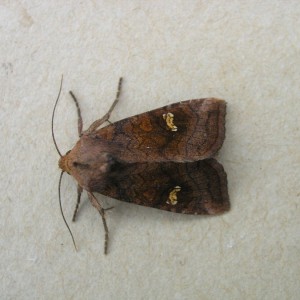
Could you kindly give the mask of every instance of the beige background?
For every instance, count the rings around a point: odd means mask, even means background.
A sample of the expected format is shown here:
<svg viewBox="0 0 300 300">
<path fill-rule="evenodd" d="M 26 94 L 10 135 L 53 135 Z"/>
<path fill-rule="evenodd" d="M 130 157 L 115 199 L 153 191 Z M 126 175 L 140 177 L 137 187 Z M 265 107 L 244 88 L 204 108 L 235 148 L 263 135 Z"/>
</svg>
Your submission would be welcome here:
<svg viewBox="0 0 300 300">
<path fill-rule="evenodd" d="M 300 1 L 291 1 L 180 1 L 0 1 L 0 42 L 1 190 L 1 299 L 299 299 L 300 257 L 300 133 L 299 129 L 300 97 Z M 68 93 L 71 88 L 80 99 L 85 127 L 105 113 L 114 97 L 119 76 L 124 76 L 124 84 L 120 102 L 112 116 L 112 121 L 177 101 L 212 96 L 226 99 L 228 103 L 226 140 L 218 157 L 227 171 L 232 210 L 221 217 L 193 217 L 173 214 L 127 204 L 98 195 L 108 205 L 112 204 L 117 207 L 107 215 L 110 234 L 109 255 L 103 256 L 103 230 L 101 220 L 85 194 L 77 222 L 71 225 L 79 250 L 75 252 L 59 212 L 57 189 L 59 174 L 57 163 L 58 157 L 52 142 L 50 129 L 51 113 L 59 87 L 61 73 L 65 76 L 63 90 L 56 117 L 55 130 L 59 147 L 65 153 L 77 140 L 76 111 Z M 76 186 L 72 178 L 64 176 L 62 187 L 62 199 L 66 217 L 70 221 L 75 204 Z"/>
</svg>

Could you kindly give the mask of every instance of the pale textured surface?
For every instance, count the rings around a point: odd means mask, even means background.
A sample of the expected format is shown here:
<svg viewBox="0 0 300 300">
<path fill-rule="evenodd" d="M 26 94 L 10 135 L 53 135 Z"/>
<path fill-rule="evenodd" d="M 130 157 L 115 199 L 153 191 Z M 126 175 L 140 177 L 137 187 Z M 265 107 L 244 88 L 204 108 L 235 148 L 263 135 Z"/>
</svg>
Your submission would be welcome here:
<svg viewBox="0 0 300 300">
<path fill-rule="evenodd" d="M 1 191 L 1 299 L 299 299 L 300 257 L 300 133 L 299 129 L 300 99 L 300 1 L 221 1 L 143 1 L 69 1 L 6 1 L 0 1 L 0 45 Z M 195 217 L 176 215 L 105 199 L 106 206 L 112 203 L 117 207 L 107 215 L 110 232 L 109 256 L 103 256 L 103 230 L 100 218 L 88 202 L 85 194 L 77 223 L 71 224 L 80 252 L 75 252 L 59 212 L 57 194 L 59 172 L 57 166 L 58 156 L 51 141 L 50 126 L 51 115 L 62 72 L 65 79 L 55 124 L 56 139 L 63 153 L 72 147 L 77 139 L 76 111 L 67 91 L 71 88 L 80 99 L 86 128 L 88 124 L 105 113 L 113 100 L 119 75 L 125 76 L 121 100 L 112 117 L 112 121 L 180 100 L 211 96 L 226 99 L 228 103 L 226 140 L 219 156 L 228 174 L 232 211 L 220 217 Z M 62 188 L 63 203 L 67 219 L 71 219 L 76 197 L 76 185 L 70 177 L 64 176 Z"/>
</svg>

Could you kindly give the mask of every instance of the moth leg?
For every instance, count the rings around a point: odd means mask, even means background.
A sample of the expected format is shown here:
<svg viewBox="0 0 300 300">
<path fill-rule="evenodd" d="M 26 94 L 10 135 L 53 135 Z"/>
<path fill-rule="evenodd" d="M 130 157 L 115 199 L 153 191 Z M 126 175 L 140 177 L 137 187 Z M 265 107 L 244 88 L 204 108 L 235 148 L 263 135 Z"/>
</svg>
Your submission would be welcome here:
<svg viewBox="0 0 300 300">
<path fill-rule="evenodd" d="M 79 185 L 77 185 L 77 201 L 75 209 L 73 215 L 72 221 L 75 222 L 77 213 L 78 213 L 79 205 L 80 205 L 81 195 L 83 190 L 81 186 Z"/>
<path fill-rule="evenodd" d="M 88 195 L 91 202 L 93 206 L 97 209 L 100 214 L 102 218 L 104 228 L 105 232 L 105 239 L 104 250 L 104 254 L 107 254 L 108 240 L 109 239 L 108 232 L 108 228 L 106 222 L 104 209 L 102 207 L 95 196 L 90 192 L 88 192 Z"/>
<path fill-rule="evenodd" d="M 105 122 L 108 121 L 111 114 L 117 103 L 118 103 L 121 90 L 122 80 L 122 76 L 119 80 L 118 87 L 115 100 L 114 101 L 109 110 L 102 118 L 97 120 L 93 122 L 90 126 L 85 132 L 85 134 L 89 134 L 95 131 L 100 126 Z"/>
<path fill-rule="evenodd" d="M 83 124 L 79 103 L 72 91 L 69 91 L 69 92 L 75 103 L 77 109 L 78 121 L 78 132 L 80 138 L 82 134 Z"/>
</svg>

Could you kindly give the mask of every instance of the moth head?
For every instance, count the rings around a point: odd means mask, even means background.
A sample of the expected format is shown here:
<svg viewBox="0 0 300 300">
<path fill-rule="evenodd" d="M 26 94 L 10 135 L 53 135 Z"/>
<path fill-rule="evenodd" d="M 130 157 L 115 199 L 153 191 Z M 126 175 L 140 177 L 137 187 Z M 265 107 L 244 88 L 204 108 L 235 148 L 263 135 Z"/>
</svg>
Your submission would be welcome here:
<svg viewBox="0 0 300 300">
<path fill-rule="evenodd" d="M 61 156 L 58 163 L 59 167 L 61 170 L 66 172 L 70 175 L 71 174 L 71 170 L 69 164 L 70 159 L 69 159 L 68 155 L 71 151 L 70 149 L 65 155 Z"/>
<path fill-rule="evenodd" d="M 76 161 L 76 149 L 71 153 L 72 150 L 67 151 L 67 152 L 65 155 L 61 156 L 58 162 L 59 167 L 62 171 L 66 172 L 70 175 L 74 176 L 74 175 L 78 170 L 89 169 L 89 167 L 90 167 L 88 163 Z"/>
<path fill-rule="evenodd" d="M 64 155 L 60 158 L 58 163 L 61 170 L 66 172 L 74 178 L 82 188 L 89 191 L 93 190 L 93 189 L 96 184 L 100 185 L 104 184 L 110 171 L 114 164 L 114 159 L 112 155 L 106 145 L 100 141 L 95 142 L 94 139 L 88 136 L 82 136 L 71 151 L 69 151 Z"/>
</svg>

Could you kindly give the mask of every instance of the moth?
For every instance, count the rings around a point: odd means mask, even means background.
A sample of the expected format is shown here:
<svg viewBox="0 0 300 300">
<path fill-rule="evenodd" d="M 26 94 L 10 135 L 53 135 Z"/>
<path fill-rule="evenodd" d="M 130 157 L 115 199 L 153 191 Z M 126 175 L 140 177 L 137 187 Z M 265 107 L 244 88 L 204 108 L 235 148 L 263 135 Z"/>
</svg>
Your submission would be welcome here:
<svg viewBox="0 0 300 300">
<path fill-rule="evenodd" d="M 226 104 L 224 100 L 213 98 L 198 99 L 179 102 L 121 120 L 103 127 L 100 126 L 108 121 L 113 110 L 119 100 L 122 81 L 120 77 L 115 100 L 106 114 L 101 118 L 92 123 L 87 130 L 83 131 L 83 124 L 78 100 L 70 90 L 70 93 L 77 107 L 79 140 L 72 149 L 63 156 L 59 151 L 54 137 L 53 124 L 55 110 L 61 93 L 62 83 L 54 108 L 52 118 L 52 133 L 55 146 L 60 156 L 59 167 L 62 171 L 59 183 L 59 200 L 62 174 L 66 172 L 76 180 L 78 193 L 76 206 L 73 217 L 75 221 L 79 206 L 82 192 L 85 190 L 91 203 L 97 210 L 102 217 L 105 233 L 104 253 L 106 254 L 109 239 L 104 209 L 94 193 L 99 193 L 123 201 L 176 213 L 196 215 L 211 215 L 220 214 L 230 209 L 230 205 L 227 187 L 227 176 L 222 166 L 216 159 L 212 158 L 222 146 L 225 135 L 225 124 Z"/>
</svg>

